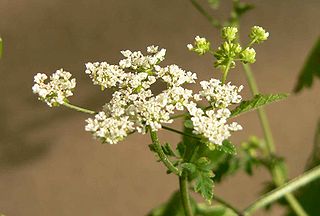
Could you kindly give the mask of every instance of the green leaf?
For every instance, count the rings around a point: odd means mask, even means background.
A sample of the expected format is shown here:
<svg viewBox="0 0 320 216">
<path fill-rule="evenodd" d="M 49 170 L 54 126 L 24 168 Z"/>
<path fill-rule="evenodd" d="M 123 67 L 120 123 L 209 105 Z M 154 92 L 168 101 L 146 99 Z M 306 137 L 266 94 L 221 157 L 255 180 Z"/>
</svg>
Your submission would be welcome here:
<svg viewBox="0 0 320 216">
<path fill-rule="evenodd" d="M 149 144 L 148 146 L 150 151 L 155 152 L 156 152 L 155 149 L 154 144 Z"/>
<path fill-rule="evenodd" d="M 294 91 L 296 93 L 300 92 L 303 88 L 310 88 L 312 85 L 314 78 L 315 77 L 316 77 L 320 78 L 320 36 L 317 41 L 307 59 L 301 71 L 297 82 Z"/>
<path fill-rule="evenodd" d="M 168 202 L 152 210 L 148 215 L 149 216 L 165 216 L 169 215 L 176 216 L 184 216 L 184 213 L 180 197 L 180 193 L 178 191 L 174 193 L 168 201 Z"/>
<path fill-rule="evenodd" d="M 204 157 L 200 157 L 195 163 L 197 168 L 197 174 L 195 178 L 194 190 L 199 193 L 200 193 L 203 198 L 210 203 L 213 196 L 213 182 L 212 177 L 214 177 L 214 175 L 211 169 L 210 168 L 210 162 L 211 162 L 208 158 Z"/>
<path fill-rule="evenodd" d="M 211 202 L 213 195 L 213 181 L 212 179 L 213 175 L 212 171 L 200 171 L 195 179 L 195 183 L 194 188 L 195 191 L 200 193 L 203 198 L 210 203 L 212 203 Z"/>
<path fill-rule="evenodd" d="M 169 143 L 165 143 L 164 147 L 163 145 L 162 148 L 163 150 L 166 155 L 169 156 L 175 157 L 177 156 L 175 152 L 172 148 L 170 144 Z"/>
<path fill-rule="evenodd" d="M 189 119 L 188 119 L 184 121 L 184 127 L 188 128 L 189 129 L 193 129 L 193 122 Z"/>
<path fill-rule="evenodd" d="M 270 103 L 282 100 L 288 97 L 288 94 L 281 93 L 279 94 L 270 94 L 266 95 L 258 94 L 253 97 L 254 98 L 248 101 L 242 101 L 239 106 L 238 106 L 233 110 L 231 112 L 231 117 L 233 117 L 237 116 L 246 112 L 252 111 Z"/>
<path fill-rule="evenodd" d="M 216 145 L 216 148 L 218 151 L 222 151 L 228 154 L 235 155 L 237 154 L 237 150 L 235 146 L 228 140 L 224 140 L 222 144 L 223 145 Z"/>
<path fill-rule="evenodd" d="M 173 193 L 169 200 L 165 203 L 156 208 L 155 208 L 146 216 L 185 216 L 182 203 L 181 200 L 180 191 L 177 191 Z M 195 213 L 196 209 L 196 204 L 194 200 L 191 196 L 190 198 L 190 201 L 193 212 Z"/>
<path fill-rule="evenodd" d="M 183 157 L 184 156 L 186 147 L 184 142 L 179 142 L 177 145 L 176 149 L 178 152 L 180 157 Z"/>
</svg>

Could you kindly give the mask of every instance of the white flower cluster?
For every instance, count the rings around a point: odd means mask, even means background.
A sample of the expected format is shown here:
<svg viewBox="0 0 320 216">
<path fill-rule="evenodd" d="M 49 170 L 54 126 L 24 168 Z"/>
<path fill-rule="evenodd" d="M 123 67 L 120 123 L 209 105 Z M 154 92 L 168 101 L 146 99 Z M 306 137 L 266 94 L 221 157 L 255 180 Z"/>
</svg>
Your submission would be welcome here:
<svg viewBox="0 0 320 216">
<path fill-rule="evenodd" d="M 158 64 L 164 60 L 166 49 L 160 49 L 156 46 L 151 46 L 147 48 L 148 55 L 144 56 L 140 51 L 134 52 L 127 50 L 121 52 L 125 58 L 120 61 L 118 65 L 113 65 L 103 62 L 87 63 L 85 73 L 89 75 L 95 85 L 99 85 L 103 88 L 111 88 L 115 90 L 112 95 L 112 99 L 106 104 L 101 111 L 93 117 L 86 120 L 87 124 L 85 130 L 91 132 L 95 138 L 110 144 L 115 144 L 124 139 L 127 135 L 136 131 L 140 133 L 146 133 L 149 129 L 153 131 L 157 131 L 166 123 L 172 123 L 172 115 L 177 110 L 181 111 L 185 109 L 190 113 L 194 128 L 193 133 L 201 136 L 207 141 L 212 144 L 221 145 L 224 140 L 229 138 L 232 131 L 242 130 L 241 126 L 235 122 L 228 124 L 227 121 L 231 114 L 228 108 L 230 105 L 239 103 L 242 99 L 239 93 L 243 87 L 237 87 L 229 83 L 223 84 L 218 80 L 214 79 L 200 82 L 202 89 L 197 95 L 181 86 L 188 83 L 194 83 L 197 78 L 196 74 L 182 69 L 176 65 L 170 65 L 163 67 Z M 39 95 L 39 99 L 43 100 L 50 106 L 57 106 L 67 102 L 67 97 L 71 96 L 76 84 L 75 79 L 71 79 L 71 73 L 61 70 L 56 71 L 50 78 L 50 82 L 44 83 L 49 78 L 44 74 L 38 73 L 34 78 L 35 83 L 33 87 L 33 92 Z M 150 88 L 152 84 L 156 83 L 158 80 L 166 83 L 167 88 L 155 96 Z M 211 104 L 210 110 L 204 110 L 198 107 L 194 101 L 197 101 L 205 99 Z"/>
<path fill-rule="evenodd" d="M 157 46 L 151 46 L 146 49 L 149 55 L 145 56 L 139 51 L 135 52 L 127 50 L 121 52 L 125 58 L 120 61 L 118 65 L 110 65 L 106 63 L 86 63 L 86 72 L 92 79 L 94 83 L 105 88 L 115 87 L 116 91 L 113 94 L 110 102 L 105 105 L 103 111 L 96 115 L 94 119 L 88 119 L 87 122 L 86 130 L 92 132 L 95 137 L 110 144 L 114 144 L 121 140 L 128 134 L 134 131 L 141 133 L 145 133 L 149 127 L 154 131 L 160 129 L 162 123 L 171 123 L 170 115 L 176 110 L 183 110 L 193 96 L 191 91 L 180 86 L 186 83 L 194 83 L 196 78 L 196 74 L 184 71 L 176 65 L 171 65 L 164 67 L 158 65 L 164 58 L 166 49 L 159 50 Z M 167 89 L 155 96 L 149 87 L 159 79 L 167 84 Z M 110 124 L 115 124 L 111 128 Z M 123 124 L 119 123 L 123 120 Z"/>
<path fill-rule="evenodd" d="M 223 141 L 231 136 L 231 131 L 235 131 L 242 130 L 242 126 L 235 122 L 227 125 L 227 121 L 231 114 L 230 110 L 226 108 L 232 104 L 240 103 L 242 98 L 238 93 L 242 90 L 243 86 L 237 87 L 230 84 L 221 84 L 220 80 L 212 79 L 209 81 L 204 81 L 200 82 L 203 90 L 193 96 L 197 100 L 201 100 L 201 97 L 205 98 L 212 105 L 212 109 L 205 111 L 202 109 L 197 107 L 194 102 L 190 102 L 187 106 L 188 111 L 192 117 L 191 118 L 193 125 L 193 133 L 201 135 L 207 139 L 211 144 L 222 145 Z"/>
<path fill-rule="evenodd" d="M 34 77 L 34 81 L 35 83 L 32 88 L 33 92 L 34 93 L 39 95 L 39 99 L 42 100 L 47 103 L 50 107 L 55 106 L 62 104 L 67 101 L 67 97 L 72 96 L 74 92 L 72 92 L 76 85 L 76 81 L 75 78 L 71 79 L 71 73 L 67 72 L 62 69 L 61 69 L 59 70 L 58 70 L 50 76 L 50 82 L 46 83 L 45 82 L 48 78 L 46 74 L 40 73 L 36 74 Z"/>
<path fill-rule="evenodd" d="M 242 85 L 239 87 L 233 85 L 232 86 L 230 82 L 226 84 L 221 84 L 221 81 L 216 79 L 212 79 L 208 81 L 201 81 L 200 84 L 203 90 L 199 92 L 200 95 L 206 98 L 213 107 L 218 108 L 225 108 L 232 104 L 236 104 L 241 102 L 242 98 L 238 93 L 243 89 Z"/>
</svg>

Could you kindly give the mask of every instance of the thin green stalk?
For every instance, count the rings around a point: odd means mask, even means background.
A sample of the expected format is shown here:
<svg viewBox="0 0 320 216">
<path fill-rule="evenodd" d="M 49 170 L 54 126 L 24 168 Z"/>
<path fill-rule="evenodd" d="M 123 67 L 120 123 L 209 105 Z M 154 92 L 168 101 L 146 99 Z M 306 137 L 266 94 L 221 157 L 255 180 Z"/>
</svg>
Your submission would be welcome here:
<svg viewBox="0 0 320 216">
<path fill-rule="evenodd" d="M 216 28 L 220 29 L 222 27 L 218 20 L 215 19 L 211 17 L 201 5 L 195 0 L 190 0 L 194 7 L 209 21 L 212 25 L 213 26 Z"/>
<path fill-rule="evenodd" d="M 231 61 L 232 60 L 229 60 L 224 71 L 223 72 L 222 84 L 224 84 L 227 78 L 228 73 L 230 69 Z"/>
<path fill-rule="evenodd" d="M 86 113 L 89 114 L 94 114 L 97 112 L 83 108 L 81 107 L 79 107 L 75 105 L 70 104 L 65 102 L 65 103 L 61 105 L 65 105 L 64 106 L 77 111 L 80 112 Z"/>
<path fill-rule="evenodd" d="M 269 155 L 275 152 L 275 147 L 273 138 L 271 130 L 269 124 L 267 116 L 264 110 L 265 109 L 261 107 L 257 109 L 259 118 L 260 119 L 263 130 L 265 136 L 268 154 Z M 248 83 L 250 88 L 253 95 L 259 94 L 259 92 L 254 76 L 250 67 L 248 64 L 243 64 L 243 66 Z"/>
<path fill-rule="evenodd" d="M 214 195 L 213 198 L 213 200 L 215 200 L 226 207 L 230 209 L 239 216 L 243 216 L 243 213 L 235 207 L 226 201 L 221 198 Z"/>
<path fill-rule="evenodd" d="M 193 216 L 193 213 L 190 200 L 188 189 L 188 177 L 187 172 L 183 171 L 181 176 L 179 178 L 180 193 L 183 206 L 185 214 L 185 216 Z"/>
<path fill-rule="evenodd" d="M 269 193 L 265 194 L 262 196 L 252 204 L 245 209 L 244 212 L 245 215 L 249 215 L 255 211 L 266 206 L 271 203 L 286 195 L 295 190 L 315 180 L 320 177 L 320 165 L 308 171 L 292 180 L 278 188 L 269 192 Z"/>
<path fill-rule="evenodd" d="M 266 155 L 268 156 L 272 156 L 272 155 L 275 151 L 275 147 L 273 138 L 272 134 L 266 113 L 264 109 L 260 107 L 257 111 L 258 111 L 258 113 L 261 124 L 264 134 L 266 142 Z M 289 193 L 285 197 L 291 207 L 295 212 L 298 216 L 306 216 L 308 215 L 300 204 L 297 200 L 293 195 Z M 255 95 L 259 93 L 259 91 L 253 74 L 249 65 L 245 64 L 243 64 L 243 66 L 252 94 Z M 276 166 L 270 170 L 273 178 L 273 180 L 277 186 L 282 186 L 285 181 L 286 180 L 283 172 L 281 172 L 279 167 L 277 166 Z"/>
<path fill-rule="evenodd" d="M 152 131 L 150 128 L 150 132 L 151 140 L 152 140 L 154 149 L 157 153 L 160 159 L 168 169 L 168 170 L 177 175 L 180 176 L 181 174 L 180 170 L 174 166 L 163 151 L 161 146 L 159 140 L 157 133 L 158 132 Z"/>
<path fill-rule="evenodd" d="M 189 137 L 196 139 L 202 139 L 198 137 L 191 134 L 188 134 L 178 130 L 165 126 L 162 126 L 162 128 L 169 131 L 174 132 L 178 134 L 179 134 Z"/>
</svg>

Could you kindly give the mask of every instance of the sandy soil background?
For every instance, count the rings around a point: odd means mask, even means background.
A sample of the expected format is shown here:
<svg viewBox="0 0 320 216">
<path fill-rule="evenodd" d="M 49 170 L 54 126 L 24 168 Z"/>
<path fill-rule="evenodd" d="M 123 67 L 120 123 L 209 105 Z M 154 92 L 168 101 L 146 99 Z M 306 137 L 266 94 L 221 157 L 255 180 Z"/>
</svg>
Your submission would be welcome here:
<svg viewBox="0 0 320 216">
<path fill-rule="evenodd" d="M 187 51 L 186 44 L 192 41 L 195 35 L 205 36 L 217 43 L 218 33 L 186 0 L 148 0 L 123 1 L 113 0 L 49 0 L 1 0 L 0 33 L 5 43 L 4 57 L 0 62 L 0 211 L 9 216 L 85 216 L 89 215 L 136 216 L 144 215 L 152 208 L 167 199 L 178 186 L 175 176 L 165 174 L 165 168 L 160 164 L 155 162 L 154 155 L 146 148 L 150 141 L 148 136 L 133 135 L 119 145 L 102 145 L 92 139 L 90 134 L 84 131 L 84 120 L 89 116 L 62 108 L 48 108 L 32 94 L 33 75 L 38 72 L 52 73 L 56 69 L 63 68 L 73 73 L 78 82 L 75 96 L 71 99 L 73 103 L 99 110 L 109 97 L 107 92 L 101 92 L 84 73 L 84 62 L 105 60 L 115 64 L 121 56 L 119 51 L 125 49 L 144 50 L 147 45 L 154 44 L 167 48 L 167 64 L 175 63 L 186 69 L 198 72 L 200 80 L 219 75 L 212 67 L 212 61 L 209 56 L 199 57 Z M 244 38 L 252 25 L 262 25 L 272 34 L 268 41 L 257 48 L 257 63 L 254 64 L 253 69 L 262 92 L 291 92 L 303 63 L 320 32 L 320 0 L 267 1 L 252 1 L 257 7 L 242 19 L 242 33 Z M 293 177 L 301 173 L 312 147 L 313 136 L 320 108 L 319 81 L 312 88 L 283 102 L 267 107 L 279 155 L 286 157 L 289 168 L 289 176 Z M 266 171 L 258 170 L 252 179 L 239 173 L 214 189 L 216 193 L 240 207 L 244 207 L 257 197 L 263 183 L 270 179 Z M 252 113 L 238 119 L 246 130 L 233 136 L 234 142 L 238 144 L 252 134 L 262 135 L 256 114 Z M 241 70 L 232 72 L 231 79 L 235 84 L 245 84 L 245 78 Z M 180 138 L 176 136 L 162 131 L 162 138 L 175 144 Z M 231 5 L 223 4 L 222 11 L 215 14 L 216 17 L 224 18 Z M 259 212 L 255 215 L 281 215 L 281 210 L 276 208 L 270 213 Z M 243 97 L 250 97 L 246 83 Z M 174 127 L 181 128 L 179 121 Z"/>
</svg>

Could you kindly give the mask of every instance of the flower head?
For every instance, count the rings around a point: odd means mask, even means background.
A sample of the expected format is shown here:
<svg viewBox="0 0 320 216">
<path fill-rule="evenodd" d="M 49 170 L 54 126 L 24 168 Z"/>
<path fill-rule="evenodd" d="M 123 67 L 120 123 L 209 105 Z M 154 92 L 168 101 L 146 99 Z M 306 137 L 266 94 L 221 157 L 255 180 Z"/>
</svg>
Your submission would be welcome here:
<svg viewBox="0 0 320 216">
<path fill-rule="evenodd" d="M 264 41 L 269 37 L 269 33 L 265 31 L 266 30 L 259 26 L 255 26 L 251 28 L 251 31 L 249 35 L 250 38 L 253 42 L 260 43 Z"/>
<path fill-rule="evenodd" d="M 206 38 L 197 36 L 195 38 L 194 45 L 190 44 L 187 45 L 187 48 L 191 51 L 193 51 L 200 55 L 202 55 L 206 53 L 210 50 L 210 43 Z"/>
<path fill-rule="evenodd" d="M 67 102 L 67 97 L 73 96 L 73 92 L 72 92 L 76 85 L 76 81 L 75 78 L 71 79 L 71 73 L 67 72 L 62 69 L 61 69 L 59 70 L 58 70 L 50 76 L 50 81 L 46 83 L 45 82 L 48 78 L 46 74 L 39 73 L 34 76 L 34 81 L 35 83 L 32 88 L 33 92 L 34 93 L 39 95 L 39 99 L 42 100 L 47 103 L 50 107 L 54 106 L 58 106 L 63 103 Z"/>
</svg>

